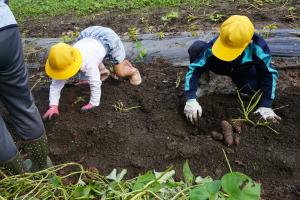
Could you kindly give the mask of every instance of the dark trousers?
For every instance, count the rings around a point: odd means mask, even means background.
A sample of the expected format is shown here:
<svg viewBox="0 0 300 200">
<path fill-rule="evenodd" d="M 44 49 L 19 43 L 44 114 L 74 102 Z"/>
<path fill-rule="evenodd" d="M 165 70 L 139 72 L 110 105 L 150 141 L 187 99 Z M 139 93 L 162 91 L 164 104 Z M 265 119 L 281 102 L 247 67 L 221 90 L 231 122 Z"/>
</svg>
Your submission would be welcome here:
<svg viewBox="0 0 300 200">
<path fill-rule="evenodd" d="M 13 27 L 0 31 L 0 100 L 8 111 L 17 134 L 22 140 L 28 141 L 36 139 L 42 136 L 45 131 L 39 112 L 33 100 L 28 82 L 27 71 L 24 64 L 22 44 L 18 27 Z M 12 158 L 16 155 L 17 149 L 15 144 L 0 114 L 0 163 L 4 163 Z"/>
<path fill-rule="evenodd" d="M 258 84 L 258 79 L 256 69 L 254 65 L 251 66 L 253 67 L 249 67 L 245 69 L 239 71 L 235 73 L 233 72 L 230 76 L 232 80 L 240 90 L 240 92 L 248 94 L 253 94 L 256 90 L 257 92 Z M 190 63 L 192 63 L 198 59 L 200 53 L 206 48 L 207 44 L 207 43 L 203 41 L 197 40 L 189 47 L 188 51 L 190 59 Z"/>
</svg>

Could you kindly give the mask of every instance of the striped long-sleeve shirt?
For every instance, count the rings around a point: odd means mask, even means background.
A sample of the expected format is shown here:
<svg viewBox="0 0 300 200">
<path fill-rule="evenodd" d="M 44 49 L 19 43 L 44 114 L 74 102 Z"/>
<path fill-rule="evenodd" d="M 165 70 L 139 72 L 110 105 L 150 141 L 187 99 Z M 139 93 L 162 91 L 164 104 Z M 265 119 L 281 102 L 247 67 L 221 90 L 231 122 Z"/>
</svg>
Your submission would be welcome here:
<svg viewBox="0 0 300 200">
<path fill-rule="evenodd" d="M 262 99 L 259 106 L 266 107 L 271 107 L 273 101 L 275 97 L 276 83 L 278 75 L 277 69 L 272 68 L 270 51 L 264 39 L 255 33 L 252 39 L 252 41 L 238 58 L 230 62 L 226 62 L 219 59 L 212 54 L 212 47 L 216 39 L 211 40 L 206 46 L 200 53 L 198 58 L 194 62 L 189 65 L 188 71 L 185 78 L 185 93 L 187 99 L 191 99 L 196 98 L 196 93 L 198 85 L 198 80 L 203 72 L 206 70 L 210 70 L 217 74 L 231 76 L 236 72 L 251 67 L 255 66 L 258 79 L 258 87 L 263 93 Z"/>
</svg>

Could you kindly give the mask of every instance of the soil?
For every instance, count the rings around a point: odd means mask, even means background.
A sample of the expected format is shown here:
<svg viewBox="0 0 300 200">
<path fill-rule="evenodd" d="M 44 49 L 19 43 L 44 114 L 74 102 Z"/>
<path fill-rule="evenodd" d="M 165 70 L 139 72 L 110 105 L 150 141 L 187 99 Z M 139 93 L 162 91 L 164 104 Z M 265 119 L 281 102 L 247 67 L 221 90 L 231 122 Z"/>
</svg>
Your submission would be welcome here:
<svg viewBox="0 0 300 200">
<path fill-rule="evenodd" d="M 67 15 L 63 16 L 50 16 L 20 19 L 19 24 L 24 37 L 61 37 L 64 32 L 72 31 L 77 32 L 89 26 L 98 25 L 110 27 L 120 35 L 127 35 L 129 27 L 135 27 L 139 33 L 175 32 L 187 31 L 191 32 L 199 30 L 209 30 L 216 29 L 224 19 L 231 15 L 236 14 L 246 15 L 252 19 L 258 29 L 272 24 L 280 28 L 288 28 L 299 27 L 300 23 L 299 14 L 300 5 L 297 0 L 288 1 L 283 4 L 278 4 L 277 0 L 272 3 L 266 3 L 261 6 L 240 1 L 233 2 L 229 1 L 218 0 L 213 2 L 209 5 L 192 8 L 187 6 L 168 8 L 161 8 L 129 10 L 114 10 L 95 13 L 86 13 L 86 16 Z M 161 17 L 171 11 L 178 11 L 179 17 L 168 22 L 161 21 Z M 225 15 L 221 19 L 214 21 L 209 18 L 215 14 Z M 295 6 L 296 10 L 293 16 L 288 9 Z"/>
<path fill-rule="evenodd" d="M 187 121 L 183 113 L 184 101 L 183 81 L 179 88 L 175 88 L 176 74 L 184 69 L 173 67 L 162 61 L 157 60 L 150 64 L 138 64 L 144 81 L 139 87 L 131 86 L 128 80 L 119 80 L 109 79 L 102 83 L 102 92 L 101 105 L 93 110 L 85 113 L 80 112 L 80 108 L 85 102 L 76 103 L 77 97 L 84 97 L 87 102 L 89 98 L 89 87 L 65 87 L 62 92 L 60 106 L 60 116 L 49 122 L 45 122 L 49 143 L 50 155 L 55 164 L 72 161 L 81 163 L 88 167 L 97 167 L 102 174 L 107 174 L 114 168 L 128 168 L 128 177 L 132 177 L 151 169 L 161 171 L 171 165 L 175 166 L 178 178 L 182 176 L 182 164 L 188 159 L 193 172 L 197 175 L 219 178 L 229 171 L 222 150 L 226 151 L 233 170 L 242 172 L 262 183 L 263 193 L 263 198 L 268 200 L 299 199 L 300 185 L 300 125 L 299 120 L 300 102 L 300 87 L 292 83 L 285 85 L 284 90 L 278 92 L 278 97 L 274 104 L 275 108 L 286 106 L 275 111 L 282 118 L 282 122 L 272 127 L 281 133 L 277 135 L 268 129 L 243 126 L 241 136 L 241 142 L 239 146 L 226 147 L 223 142 L 212 140 L 210 131 L 220 131 L 221 121 L 239 117 L 239 110 L 240 106 L 235 95 L 228 95 L 212 94 L 208 96 L 201 97 L 199 101 L 203 108 L 203 115 L 198 128 Z M 48 108 L 48 83 L 40 83 L 33 90 L 36 103 L 42 113 Z M 142 106 L 122 113 L 116 111 L 111 107 L 119 101 L 126 107 Z M 299 70 L 292 73 L 299 77 Z"/>
</svg>

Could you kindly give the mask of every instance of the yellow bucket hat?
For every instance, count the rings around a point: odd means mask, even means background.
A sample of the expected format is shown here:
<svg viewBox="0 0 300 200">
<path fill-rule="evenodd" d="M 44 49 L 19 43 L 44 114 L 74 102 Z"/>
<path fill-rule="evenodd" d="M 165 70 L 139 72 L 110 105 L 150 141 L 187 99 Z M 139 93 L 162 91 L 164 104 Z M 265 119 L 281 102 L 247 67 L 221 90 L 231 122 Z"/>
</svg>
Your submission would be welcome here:
<svg viewBox="0 0 300 200">
<path fill-rule="evenodd" d="M 237 58 L 245 49 L 251 41 L 254 34 L 254 26 L 248 17 L 239 15 L 233 15 L 226 20 L 221 26 L 220 33 L 212 48 L 213 55 L 220 59 L 224 61 L 231 61 Z"/>
<path fill-rule="evenodd" d="M 73 76 L 79 71 L 82 64 L 82 56 L 79 50 L 76 48 L 64 43 L 59 43 L 54 45 L 50 48 L 50 50 L 49 55 L 45 66 L 45 70 L 47 75 L 52 78 L 56 80 L 65 80 Z"/>
</svg>

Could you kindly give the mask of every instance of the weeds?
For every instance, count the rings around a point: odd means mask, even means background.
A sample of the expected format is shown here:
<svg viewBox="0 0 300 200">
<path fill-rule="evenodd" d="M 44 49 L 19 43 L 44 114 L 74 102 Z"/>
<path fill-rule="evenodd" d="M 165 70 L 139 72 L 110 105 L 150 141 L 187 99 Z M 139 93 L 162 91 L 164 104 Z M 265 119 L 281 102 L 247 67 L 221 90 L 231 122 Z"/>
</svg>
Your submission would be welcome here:
<svg viewBox="0 0 300 200">
<path fill-rule="evenodd" d="M 170 22 L 175 19 L 178 19 L 179 18 L 179 14 L 178 11 L 173 11 L 169 12 L 165 15 L 161 17 L 161 20 L 164 22 Z"/>
<path fill-rule="evenodd" d="M 135 45 L 138 52 L 138 55 L 136 59 L 135 57 L 135 61 L 137 62 L 142 60 L 147 54 L 147 49 L 143 47 L 142 43 L 138 41 Z"/>
<path fill-rule="evenodd" d="M 97 169 L 94 168 L 86 169 L 81 165 L 77 163 L 69 163 L 56 166 L 34 173 L 29 173 L 13 176 L 8 176 L 0 170 L 0 199 L 41 199 L 45 200 L 52 199 L 56 200 L 79 199 L 94 199 L 117 200 L 140 200 L 144 199 L 169 200 L 185 200 L 214 199 L 224 200 L 231 199 L 236 199 L 259 200 L 261 189 L 259 184 L 253 181 L 250 177 L 238 172 L 227 173 L 219 180 L 214 180 L 209 177 L 202 178 L 193 174 L 187 161 L 183 164 L 183 180 L 177 181 L 173 178 L 175 174 L 175 170 L 171 166 L 162 172 L 158 172 L 151 170 L 142 175 L 129 180 L 124 178 L 128 170 L 123 170 L 119 172 L 115 169 L 106 177 L 99 174 Z"/>
<path fill-rule="evenodd" d="M 183 72 L 178 72 L 176 75 L 177 79 L 176 77 L 176 82 L 175 83 L 177 89 L 180 85 L 183 77 Z"/>
<path fill-rule="evenodd" d="M 79 32 L 69 31 L 67 32 L 62 33 L 62 37 L 59 39 L 63 42 L 68 43 L 72 43 L 76 41 L 76 40 L 79 36 Z"/>
<path fill-rule="evenodd" d="M 275 21 L 274 23 L 267 25 L 263 27 L 263 33 L 262 31 L 264 38 L 268 38 L 273 30 L 276 30 L 278 27 Z"/>
<path fill-rule="evenodd" d="M 187 17 L 187 19 L 188 23 L 189 23 L 197 19 L 198 19 L 198 17 L 191 14 L 190 13 Z"/>
<path fill-rule="evenodd" d="M 254 126 L 255 127 L 265 127 L 269 129 L 273 132 L 277 134 L 279 134 L 279 132 L 274 129 L 270 126 L 271 123 L 265 120 L 262 123 L 260 119 L 256 121 L 251 120 L 249 115 L 252 114 L 252 113 L 257 106 L 261 99 L 263 93 L 259 90 L 251 97 L 250 101 L 246 107 L 244 102 L 242 98 L 241 97 L 240 92 L 238 89 L 237 94 L 242 110 L 242 118 L 237 119 L 233 119 L 230 121 L 236 122 L 234 121 L 239 121 L 248 123 Z"/>
<path fill-rule="evenodd" d="M 129 38 L 133 41 L 137 41 L 137 36 L 138 32 L 136 27 L 130 27 L 129 29 L 128 27 Z"/>
<path fill-rule="evenodd" d="M 85 97 L 81 96 L 77 96 L 76 99 L 72 104 L 73 105 L 75 105 L 82 102 L 85 102 Z"/>
<path fill-rule="evenodd" d="M 129 112 L 131 110 L 136 109 L 142 107 L 140 106 L 136 106 L 128 107 L 128 108 L 124 106 L 123 102 L 119 101 L 115 104 L 111 106 L 115 109 L 115 111 L 122 113 L 125 112 Z"/>
<path fill-rule="evenodd" d="M 160 40 L 164 39 L 165 37 L 164 31 L 163 33 L 162 31 L 158 33 L 158 36 Z"/>
<path fill-rule="evenodd" d="M 224 14 L 214 13 L 210 15 L 209 16 L 210 21 L 215 22 L 213 23 L 218 23 L 222 21 L 225 15 Z"/>
</svg>

